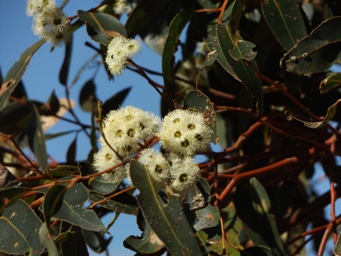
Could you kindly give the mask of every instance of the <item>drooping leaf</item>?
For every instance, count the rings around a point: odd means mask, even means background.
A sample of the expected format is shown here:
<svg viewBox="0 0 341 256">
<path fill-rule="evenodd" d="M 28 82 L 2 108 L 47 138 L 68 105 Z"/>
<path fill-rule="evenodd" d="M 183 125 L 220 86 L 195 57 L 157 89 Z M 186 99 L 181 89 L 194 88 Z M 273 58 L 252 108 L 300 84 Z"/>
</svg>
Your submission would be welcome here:
<svg viewBox="0 0 341 256">
<path fill-rule="evenodd" d="M 130 205 L 112 200 L 113 199 L 109 199 L 99 204 L 99 205 L 114 212 L 123 213 L 131 215 L 137 215 L 139 207 L 135 205 Z M 105 199 L 106 197 L 91 191 L 89 195 L 89 201 L 90 199 L 93 203 Z"/>
<path fill-rule="evenodd" d="M 242 221 L 248 235 L 255 244 L 267 247 L 274 251 L 278 255 L 286 255 L 279 235 L 275 219 L 271 211 L 271 206 L 270 201 L 266 192 L 262 185 L 258 181 L 255 177 L 251 179 L 242 182 L 238 185 L 234 201 L 238 216 Z"/>
<path fill-rule="evenodd" d="M 299 8 L 296 0 L 268 0 L 262 2 L 262 12 L 269 27 L 276 38 L 283 48 L 287 51 L 293 47 L 297 42 L 307 34 L 303 18 Z"/>
<path fill-rule="evenodd" d="M 168 200 L 166 204 L 159 196 L 158 186 L 153 181 L 147 169 L 137 161 L 133 161 L 130 166 L 130 174 L 133 184 L 139 189 L 140 193 L 137 197 L 141 209 L 146 220 L 152 229 L 165 245 L 168 251 L 173 255 L 202 255 L 201 250 L 183 211 L 182 205 L 178 197 L 172 196 L 168 196 Z"/>
<path fill-rule="evenodd" d="M 187 109 L 200 112 L 203 113 L 205 119 L 208 123 L 213 132 L 211 139 L 211 141 L 215 143 L 216 137 L 216 114 L 213 103 L 210 100 L 205 94 L 198 90 L 193 90 L 186 95 L 184 99 L 184 107 Z"/>
<path fill-rule="evenodd" d="M 11 204 L 5 209 L 3 213 L 3 217 L 7 219 L 17 230 L 24 237 L 30 248 L 30 255 L 40 256 L 44 248 L 40 242 L 39 237 L 39 230 L 42 223 L 38 217 L 25 201 L 21 200 L 18 200 Z M 6 233 L 5 237 L 6 236 L 12 237 L 5 230 L 1 229 L 3 233 Z M 0 244 L 0 251 L 2 247 Z"/>
<path fill-rule="evenodd" d="M 40 166 L 40 167 L 43 171 L 47 169 L 48 163 L 48 157 L 45 140 L 44 133 L 39 113 L 36 106 L 32 103 L 28 104 L 30 105 L 32 116 L 30 122 L 29 121 L 28 136 L 29 144 L 31 149 L 34 153 L 37 160 Z"/>
<path fill-rule="evenodd" d="M 148 223 L 146 223 L 143 233 L 142 237 L 130 236 L 124 240 L 124 246 L 136 252 L 143 254 L 153 254 L 158 252 L 164 248 L 164 244 L 153 231 Z"/>
<path fill-rule="evenodd" d="M 44 44 L 45 40 L 42 39 L 37 42 L 30 47 L 22 54 L 21 55 L 19 61 L 16 62 L 11 68 L 5 77 L 3 82 L 0 88 L 0 111 L 4 108 L 6 101 L 8 98 L 12 93 L 16 87 L 24 73 L 34 53 Z"/>
<path fill-rule="evenodd" d="M 121 22 L 112 15 L 100 12 L 85 12 L 79 9 L 77 12 L 79 18 L 86 23 L 88 35 L 95 41 L 105 45 L 108 45 L 113 37 L 120 35 L 127 37 L 127 33 L 124 27 Z"/>
<path fill-rule="evenodd" d="M 284 67 L 287 71 L 298 74 L 304 74 L 306 75 L 324 71 L 328 69 L 336 62 L 341 62 L 341 34 L 334 31 L 341 31 L 341 17 L 335 17 L 324 21 L 307 36 L 302 39 L 292 48 L 288 51 L 280 61 L 280 66 Z"/>
<path fill-rule="evenodd" d="M 170 25 L 169 29 L 169 33 L 165 43 L 164 50 L 162 56 L 162 69 L 165 86 L 169 88 L 169 87 L 173 85 L 174 81 L 173 73 L 174 65 L 174 53 L 175 53 L 179 38 L 183 29 L 194 14 L 194 11 L 190 10 L 184 10 L 174 17 Z"/>
<path fill-rule="evenodd" d="M 64 196 L 63 201 L 59 209 L 54 215 L 54 217 L 63 220 L 87 230 L 90 230 L 100 232 L 107 232 L 106 228 L 97 216 L 93 210 L 89 210 L 84 208 L 84 204 L 89 198 L 88 193 L 86 189 L 83 184 L 77 183 L 70 188 L 66 191 Z"/>
<path fill-rule="evenodd" d="M 72 163 L 76 161 L 76 156 L 77 140 L 77 133 L 74 139 L 71 143 L 69 147 L 68 148 L 66 155 L 66 159 L 67 163 Z"/>
<path fill-rule="evenodd" d="M 90 112 L 94 112 L 96 110 L 97 106 L 97 99 L 95 89 L 96 91 L 96 86 L 93 79 L 90 79 L 84 84 L 79 95 L 79 103 L 81 107 L 84 111 Z"/>
<path fill-rule="evenodd" d="M 109 237 L 108 239 L 105 239 L 103 235 L 97 232 L 86 230 L 82 229 L 82 233 L 87 244 L 91 249 L 97 253 L 101 253 L 106 250 L 111 241 L 113 237 Z"/>
<path fill-rule="evenodd" d="M 285 111 L 285 115 L 288 120 L 290 121 L 293 119 L 303 123 L 306 127 L 316 129 L 316 128 L 320 128 L 324 126 L 330 121 L 332 120 L 337 110 L 337 106 L 341 101 L 341 99 L 339 99 L 332 105 L 328 108 L 327 113 L 323 120 L 321 121 L 315 122 L 309 121 L 305 121 L 296 117 L 296 116 L 289 111 Z"/>
<path fill-rule="evenodd" d="M 241 0 L 237 1 L 234 1 L 230 4 L 233 5 L 231 13 L 231 16 L 229 20 L 229 26 L 231 29 L 232 34 L 235 34 L 238 30 L 239 23 L 241 18 L 242 17 L 246 2 L 246 0 Z"/>
<path fill-rule="evenodd" d="M 59 80 L 62 85 L 67 86 L 69 72 L 71 59 L 72 53 L 72 36 L 68 44 L 66 44 L 65 49 L 65 54 L 63 63 L 59 73 Z"/>
<path fill-rule="evenodd" d="M 129 93 L 131 89 L 131 87 L 129 87 L 127 88 L 122 90 L 116 94 L 114 95 L 106 101 L 104 103 L 102 106 L 102 115 L 105 116 L 111 110 L 115 110 L 119 108 L 122 104 L 125 99 Z"/>
<path fill-rule="evenodd" d="M 9 219 L 2 216 L 0 216 L 0 228 L 3 234 L 0 236 L 0 251 L 10 254 L 18 255 L 27 253 L 30 249 L 30 247 L 26 239 L 20 231 L 13 225 Z M 6 235 L 4 235 L 5 232 Z"/>
<path fill-rule="evenodd" d="M 46 248 L 48 252 L 48 255 L 54 256 L 58 256 L 60 255 L 56 245 L 51 234 L 49 230 L 46 222 L 44 222 L 40 228 L 39 231 L 39 237 L 41 242 Z"/>
<path fill-rule="evenodd" d="M 341 73 L 333 73 L 327 77 L 322 81 L 321 82 L 319 87 L 321 95 L 326 93 L 332 89 L 341 87 Z"/>
</svg>

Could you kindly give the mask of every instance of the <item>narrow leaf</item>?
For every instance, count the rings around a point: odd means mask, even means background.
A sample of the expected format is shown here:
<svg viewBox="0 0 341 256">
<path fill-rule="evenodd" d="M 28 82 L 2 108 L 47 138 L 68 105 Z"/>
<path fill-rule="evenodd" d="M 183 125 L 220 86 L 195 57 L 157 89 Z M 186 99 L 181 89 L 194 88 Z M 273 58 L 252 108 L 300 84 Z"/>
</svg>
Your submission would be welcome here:
<svg viewBox="0 0 341 256">
<path fill-rule="evenodd" d="M 67 163 L 74 163 L 76 160 L 76 155 L 77 139 L 77 132 L 76 135 L 74 139 L 71 143 L 67 151 L 66 158 Z"/>
<path fill-rule="evenodd" d="M 60 255 L 55 243 L 51 234 L 47 226 L 46 222 L 44 223 L 43 223 L 39 230 L 39 234 L 40 240 L 44 246 L 45 247 L 47 248 L 48 254 L 48 255 L 53 256 L 58 256 Z"/>
<path fill-rule="evenodd" d="M 339 234 L 336 244 L 335 243 L 334 253 L 336 256 L 341 255 L 341 234 Z"/>
<path fill-rule="evenodd" d="M 39 113 L 36 106 L 32 103 L 30 103 L 30 106 L 32 114 L 33 114 L 29 124 L 29 130 L 28 134 L 29 144 L 31 148 L 31 149 L 34 153 L 37 160 L 40 165 L 40 167 L 43 171 L 47 169 L 48 163 L 48 157 L 46 147 L 45 139 L 41 121 Z"/>
<path fill-rule="evenodd" d="M 131 89 L 131 87 L 129 87 L 127 88 L 122 90 L 116 94 L 114 95 L 106 101 L 104 103 L 102 106 L 102 115 L 105 116 L 111 110 L 115 110 L 119 108 L 122 104 L 125 99 L 129 93 Z"/>
<path fill-rule="evenodd" d="M 79 18 L 87 24 L 87 31 L 90 37 L 95 41 L 105 45 L 108 45 L 113 37 L 120 35 L 127 37 L 127 33 L 124 27 L 118 19 L 111 15 L 105 13 L 99 12 L 94 13 L 92 12 L 85 12 L 79 9 L 77 13 Z"/>
<path fill-rule="evenodd" d="M 170 25 L 169 29 L 169 33 L 165 43 L 164 49 L 162 57 L 162 69 L 165 86 L 169 88 L 169 87 L 173 85 L 174 81 L 173 73 L 174 65 L 174 53 L 175 53 L 179 38 L 183 29 L 194 14 L 194 11 L 190 10 L 184 10 L 174 17 Z"/>
<path fill-rule="evenodd" d="M 49 228 L 51 221 L 51 219 L 60 208 L 63 202 L 63 199 L 66 192 L 68 190 L 65 186 L 61 185 L 57 185 L 52 187 L 46 192 L 46 193 L 44 201 L 43 210 L 46 223 Z"/>
<path fill-rule="evenodd" d="M 323 22 L 307 36 L 301 40 L 292 48 L 288 51 L 280 61 L 280 65 L 288 71 L 293 73 L 306 75 L 324 71 L 328 69 L 336 62 L 341 62 L 341 34 L 334 31 L 341 31 L 341 17 L 333 17 Z"/>
<path fill-rule="evenodd" d="M 266 21 L 269 27 L 276 38 L 283 48 L 287 51 L 293 47 L 297 42 L 307 34 L 303 18 L 297 4 L 297 0 L 268 0 L 262 2 L 262 11 Z"/>
<path fill-rule="evenodd" d="M 148 170 L 142 165 L 136 161 L 133 161 L 130 166 L 130 174 L 133 184 L 139 189 L 140 193 L 137 198 L 144 216 L 152 229 L 165 245 L 169 252 L 173 255 L 202 255 L 200 248 L 192 230 L 192 229 L 187 220 L 180 201 L 176 196 L 168 196 L 168 202 L 164 203 L 159 196 L 159 192 L 150 175 Z"/>
<path fill-rule="evenodd" d="M 321 95 L 326 93 L 332 89 L 341 87 L 341 73 L 334 73 L 327 77 L 320 83 L 320 87 L 319 87 Z"/>
<path fill-rule="evenodd" d="M 316 128 L 320 128 L 324 126 L 330 121 L 332 120 L 337 110 L 337 106 L 341 101 L 341 99 L 339 99 L 332 105 L 328 108 L 327 113 L 323 120 L 318 122 L 305 121 L 296 117 L 296 116 L 289 111 L 285 111 L 285 115 L 288 120 L 290 121 L 293 119 L 303 123 L 306 127 L 316 129 Z"/>
<path fill-rule="evenodd" d="M 79 103 L 81 107 L 84 111 L 91 112 L 95 111 L 97 107 L 97 99 L 95 91 L 96 90 L 96 86 L 93 79 L 90 79 L 84 84 L 79 95 Z"/>
<path fill-rule="evenodd" d="M 44 44 L 45 40 L 42 39 L 34 44 L 30 47 L 22 54 L 21 54 L 20 58 L 11 68 L 5 77 L 3 82 L 0 88 L 0 111 L 4 108 L 6 101 L 8 98 L 12 93 L 21 79 L 34 53 Z"/>
<path fill-rule="evenodd" d="M 62 85 L 67 86 L 69 72 L 71 59 L 72 53 L 72 47 L 73 41 L 71 36 L 70 41 L 65 47 L 65 54 L 64 59 L 59 75 L 59 80 Z"/>
<path fill-rule="evenodd" d="M 254 178 L 240 183 L 237 188 L 234 201 L 238 215 L 242 221 L 248 235 L 255 244 L 268 247 L 278 255 L 286 255 L 284 251 L 283 246 L 278 231 L 275 219 L 274 218 L 270 211 L 271 207 L 270 201 L 266 192 L 262 185 Z"/>
</svg>

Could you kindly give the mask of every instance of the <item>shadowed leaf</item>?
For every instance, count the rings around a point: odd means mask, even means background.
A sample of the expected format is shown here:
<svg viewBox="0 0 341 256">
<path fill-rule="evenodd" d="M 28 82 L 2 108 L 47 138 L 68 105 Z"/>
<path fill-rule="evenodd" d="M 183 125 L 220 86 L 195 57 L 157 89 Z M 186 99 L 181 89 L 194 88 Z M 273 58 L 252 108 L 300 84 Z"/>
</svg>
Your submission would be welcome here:
<svg viewBox="0 0 341 256">
<path fill-rule="evenodd" d="M 326 93 L 332 89 L 341 87 L 341 73 L 334 73 L 327 77 L 320 83 L 320 87 L 319 87 L 321 95 Z"/>
<path fill-rule="evenodd" d="M 84 84 L 79 95 L 79 103 L 81 107 L 84 111 L 91 112 L 95 111 L 97 107 L 97 99 L 95 89 L 96 91 L 96 86 L 92 78 Z"/>
<path fill-rule="evenodd" d="M 131 87 L 125 88 L 127 89 L 122 90 L 110 98 L 106 101 L 104 103 L 102 106 L 102 115 L 104 116 L 112 110 L 117 110 L 122 104 L 125 99 L 129 93 L 131 89 Z"/>
<path fill-rule="evenodd" d="M 297 4 L 297 0 L 267 0 L 262 2 L 262 11 L 266 21 L 272 32 L 279 42 L 283 48 L 287 51 L 293 47 L 297 42 L 307 34 L 303 18 Z"/>
<path fill-rule="evenodd" d="M 341 62 L 341 34 L 334 31 L 341 31 L 341 17 L 335 17 L 324 21 L 306 37 L 301 40 L 292 48 L 288 51 L 280 61 L 280 65 L 290 72 L 302 75 L 303 74 L 310 74 L 324 71 L 328 69 L 336 62 Z"/>
<path fill-rule="evenodd" d="M 65 47 L 65 53 L 64 60 L 62 66 L 60 70 L 59 76 L 59 80 L 62 85 L 67 86 L 69 71 L 71 59 L 72 53 L 72 46 L 73 42 L 72 41 L 72 36 L 70 40 L 70 41 Z"/>
</svg>

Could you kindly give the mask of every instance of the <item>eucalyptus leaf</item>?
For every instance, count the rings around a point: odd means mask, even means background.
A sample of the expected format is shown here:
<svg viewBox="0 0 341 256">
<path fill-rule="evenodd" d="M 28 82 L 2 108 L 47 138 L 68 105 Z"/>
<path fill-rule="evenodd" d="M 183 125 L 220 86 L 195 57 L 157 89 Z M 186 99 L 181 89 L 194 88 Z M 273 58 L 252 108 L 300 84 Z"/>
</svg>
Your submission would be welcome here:
<svg viewBox="0 0 341 256">
<path fill-rule="evenodd" d="M 341 73 L 333 73 L 327 77 L 322 81 L 321 81 L 319 89 L 321 94 L 324 94 L 331 90 L 335 88 L 337 88 L 341 87 Z"/>
</svg>

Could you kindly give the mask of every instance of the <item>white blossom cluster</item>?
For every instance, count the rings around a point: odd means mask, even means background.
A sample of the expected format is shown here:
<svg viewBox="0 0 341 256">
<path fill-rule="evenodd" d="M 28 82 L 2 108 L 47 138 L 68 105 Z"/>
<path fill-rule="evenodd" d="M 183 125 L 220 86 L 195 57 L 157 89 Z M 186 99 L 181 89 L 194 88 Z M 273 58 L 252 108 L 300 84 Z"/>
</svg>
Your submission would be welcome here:
<svg viewBox="0 0 341 256">
<path fill-rule="evenodd" d="M 128 59 L 129 59 L 134 55 L 140 51 L 141 47 L 140 43 L 137 41 L 133 39 L 129 39 L 119 36 L 117 36 L 112 39 L 107 48 L 107 53 L 105 61 L 108 66 L 109 71 L 113 74 L 113 75 L 118 76 L 123 73 L 125 65 Z"/>
<path fill-rule="evenodd" d="M 69 39 L 70 35 L 68 30 L 69 26 L 69 22 L 66 16 L 56 4 L 55 0 L 28 0 L 27 3 L 26 12 L 27 16 L 33 16 L 33 25 L 32 27 L 34 34 L 39 36 L 45 39 L 54 46 L 60 45 L 61 43 L 65 42 Z"/>
<path fill-rule="evenodd" d="M 195 154 L 207 150 L 213 132 L 206 123 L 202 113 L 186 110 L 178 109 L 167 114 L 161 123 L 160 119 L 151 113 L 143 111 L 131 106 L 129 106 L 115 111 L 111 111 L 103 121 L 103 132 L 112 149 L 107 144 L 103 138 L 99 139 L 103 147 L 95 154 L 94 161 L 94 166 L 97 171 L 102 171 L 113 167 L 121 163 L 121 159 L 113 152 L 113 148 L 120 156 L 129 157 L 135 155 L 145 139 L 150 135 L 158 135 L 162 147 L 167 151 L 165 155 L 153 149 L 146 148 L 141 151 L 138 157 L 138 161 L 143 164 L 148 171 L 153 180 L 160 185 L 167 185 L 177 193 L 185 192 L 197 180 L 199 169 L 193 158 Z M 105 178 L 113 180 L 121 179 L 127 176 L 127 166 L 121 166 L 106 174 Z"/>
<path fill-rule="evenodd" d="M 116 14 L 120 15 L 124 13 L 129 14 L 132 12 L 133 8 L 135 8 L 137 4 L 137 1 L 120 0 L 116 0 L 114 4 L 113 9 Z"/>
</svg>

